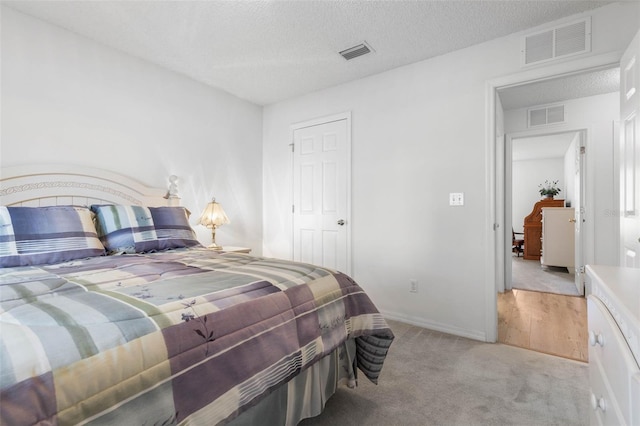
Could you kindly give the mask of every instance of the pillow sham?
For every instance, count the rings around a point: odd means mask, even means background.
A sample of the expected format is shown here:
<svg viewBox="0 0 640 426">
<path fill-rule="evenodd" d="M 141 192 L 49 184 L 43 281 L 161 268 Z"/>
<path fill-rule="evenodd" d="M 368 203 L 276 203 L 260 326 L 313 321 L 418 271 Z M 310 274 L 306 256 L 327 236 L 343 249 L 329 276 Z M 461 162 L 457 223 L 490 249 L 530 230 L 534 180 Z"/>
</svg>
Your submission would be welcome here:
<svg viewBox="0 0 640 426">
<path fill-rule="evenodd" d="M 100 240 L 110 254 L 123 253 L 139 253 L 176 248 L 199 246 L 195 233 L 188 222 L 188 211 L 183 207 L 153 207 L 114 205 L 92 205 L 91 209 L 96 215 L 96 227 Z"/>
<path fill-rule="evenodd" d="M 72 206 L 22 207 L 0 206 L 0 266 L 5 267 L 51 264 L 89 257 L 104 255 L 106 250 L 98 237 L 93 221 L 91 212 L 87 207 Z"/>
</svg>

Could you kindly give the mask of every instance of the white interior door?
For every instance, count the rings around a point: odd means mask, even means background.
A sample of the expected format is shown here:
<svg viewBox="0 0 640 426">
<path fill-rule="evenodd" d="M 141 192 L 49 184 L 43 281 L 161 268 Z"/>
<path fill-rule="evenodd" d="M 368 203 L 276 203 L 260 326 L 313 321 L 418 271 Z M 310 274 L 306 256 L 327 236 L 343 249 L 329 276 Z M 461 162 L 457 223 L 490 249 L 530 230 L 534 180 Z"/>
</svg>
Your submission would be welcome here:
<svg viewBox="0 0 640 426">
<path fill-rule="evenodd" d="M 322 266 L 350 274 L 350 189 L 350 121 L 347 117 L 326 122 L 308 125 L 303 124 L 293 129 L 293 254 L 294 260 Z"/>
<path fill-rule="evenodd" d="M 575 158 L 574 191 L 574 200 L 573 204 L 574 208 L 574 225 L 575 229 L 574 236 L 574 256 L 575 254 L 574 265 L 575 271 L 574 282 L 577 290 L 580 295 L 584 295 L 584 257 L 582 225 L 585 220 L 585 177 L 584 168 L 586 151 L 585 148 L 585 136 L 584 131 L 580 131 L 579 141 L 576 145 Z"/>
<path fill-rule="evenodd" d="M 620 162 L 620 172 L 621 236 L 621 243 L 620 262 L 622 266 L 640 268 L 640 116 L 640 30 L 625 52 L 621 60 L 620 73 L 621 95 Z"/>
</svg>

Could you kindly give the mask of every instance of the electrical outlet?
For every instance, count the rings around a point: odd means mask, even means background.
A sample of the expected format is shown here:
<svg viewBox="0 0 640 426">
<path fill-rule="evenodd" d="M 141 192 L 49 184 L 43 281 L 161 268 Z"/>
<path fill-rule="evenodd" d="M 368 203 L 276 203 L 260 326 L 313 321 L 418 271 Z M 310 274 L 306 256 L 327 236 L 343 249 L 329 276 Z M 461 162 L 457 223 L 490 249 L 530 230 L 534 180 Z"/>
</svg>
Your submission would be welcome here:
<svg viewBox="0 0 640 426">
<path fill-rule="evenodd" d="M 451 206 L 463 206 L 464 204 L 464 193 L 450 193 L 449 204 Z"/>
<path fill-rule="evenodd" d="M 410 289 L 409 291 L 413 293 L 417 293 L 418 291 L 418 281 L 415 279 L 410 279 Z"/>
</svg>

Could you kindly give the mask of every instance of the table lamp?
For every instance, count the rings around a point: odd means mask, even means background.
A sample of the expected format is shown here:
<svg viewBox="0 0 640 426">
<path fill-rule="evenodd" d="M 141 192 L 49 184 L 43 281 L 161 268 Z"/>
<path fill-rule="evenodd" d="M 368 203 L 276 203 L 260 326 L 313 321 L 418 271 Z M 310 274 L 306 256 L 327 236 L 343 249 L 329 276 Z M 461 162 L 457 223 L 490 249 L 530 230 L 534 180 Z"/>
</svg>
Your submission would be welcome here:
<svg viewBox="0 0 640 426">
<path fill-rule="evenodd" d="M 221 205 L 215 201 L 214 197 L 211 202 L 209 202 L 199 219 L 198 224 L 202 225 L 212 230 L 212 244 L 207 247 L 216 250 L 220 250 L 223 248 L 216 244 L 215 238 L 216 230 L 221 224 L 229 224 L 230 222 Z"/>
</svg>

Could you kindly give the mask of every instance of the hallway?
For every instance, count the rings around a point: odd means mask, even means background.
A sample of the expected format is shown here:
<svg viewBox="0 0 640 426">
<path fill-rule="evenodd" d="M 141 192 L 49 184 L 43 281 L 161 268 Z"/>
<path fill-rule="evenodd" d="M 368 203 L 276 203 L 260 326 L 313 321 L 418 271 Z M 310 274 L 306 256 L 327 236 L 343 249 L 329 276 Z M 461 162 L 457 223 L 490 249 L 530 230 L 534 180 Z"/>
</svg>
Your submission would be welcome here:
<svg viewBox="0 0 640 426">
<path fill-rule="evenodd" d="M 563 267 L 552 267 L 548 266 L 542 267 L 539 260 L 526 260 L 521 257 L 514 257 L 512 259 L 512 288 L 517 289 L 559 294 L 573 296 L 579 296 L 574 280 L 575 276 Z"/>
<path fill-rule="evenodd" d="M 498 295 L 498 342 L 575 360 L 584 362 L 588 362 L 588 353 L 587 306 L 585 297 L 569 296 L 547 293 L 514 289 Z"/>
</svg>

